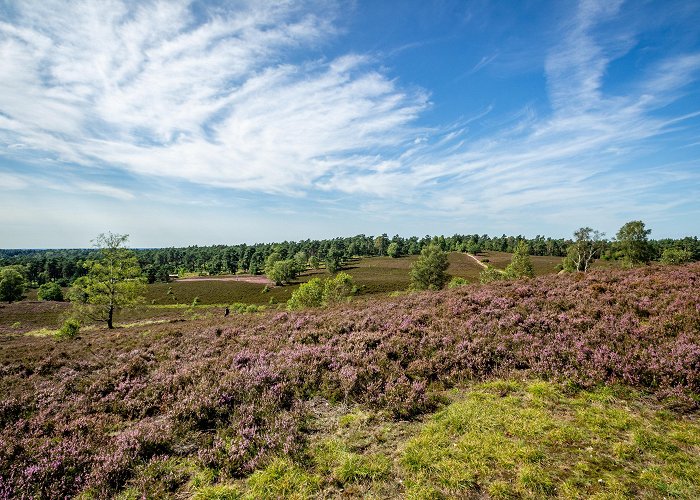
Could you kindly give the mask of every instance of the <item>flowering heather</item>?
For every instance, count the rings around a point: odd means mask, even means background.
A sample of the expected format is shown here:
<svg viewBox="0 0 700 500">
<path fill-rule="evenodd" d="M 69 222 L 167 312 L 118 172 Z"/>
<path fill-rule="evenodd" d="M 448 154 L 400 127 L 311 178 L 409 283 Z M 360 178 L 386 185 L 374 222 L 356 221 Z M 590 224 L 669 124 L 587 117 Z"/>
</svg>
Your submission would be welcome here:
<svg viewBox="0 0 700 500">
<path fill-rule="evenodd" d="M 690 405 L 700 392 L 700 263 L 679 267 L 649 267 L 627 271 L 598 270 L 585 275 L 555 276 L 496 283 L 339 306 L 334 309 L 281 312 L 165 324 L 85 334 L 71 341 L 19 336 L 0 336 L 0 498 L 58 498 L 85 492 L 97 497 L 111 496 L 129 484 L 142 484 L 142 471 L 163 470 L 178 460 L 214 470 L 224 479 L 244 476 L 282 454 L 294 456 L 303 450 L 309 402 L 315 397 L 356 402 L 388 411 L 397 418 L 410 418 L 434 409 L 434 393 L 469 379 L 484 379 L 514 374 L 560 379 L 584 386 L 613 382 L 624 383 Z M 190 479 L 186 474 L 164 474 L 159 487 L 175 493 Z"/>
</svg>

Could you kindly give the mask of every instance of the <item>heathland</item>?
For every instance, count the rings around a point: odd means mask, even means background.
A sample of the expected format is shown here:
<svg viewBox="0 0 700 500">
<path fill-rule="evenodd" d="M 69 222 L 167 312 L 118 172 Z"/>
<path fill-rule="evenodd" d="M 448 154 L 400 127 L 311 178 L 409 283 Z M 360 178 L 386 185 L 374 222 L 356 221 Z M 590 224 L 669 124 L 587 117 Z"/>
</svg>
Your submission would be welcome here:
<svg viewBox="0 0 700 500">
<path fill-rule="evenodd" d="M 322 271 L 307 271 L 285 286 L 229 280 L 173 282 L 147 285 L 144 303 L 122 311 L 113 330 L 87 322 L 73 339 L 54 336 L 69 306 L 61 302 L 36 302 L 33 297 L 0 307 L 0 498 L 287 498 L 367 497 L 372 498 L 505 498 L 578 497 L 621 498 L 700 498 L 700 428 L 698 408 L 700 389 L 700 264 L 647 265 L 631 269 L 599 265 L 585 273 L 556 274 L 561 257 L 531 257 L 537 277 L 478 284 L 481 266 L 465 253 L 450 253 L 448 273 L 472 283 L 442 291 L 406 292 L 413 257 L 356 259 L 343 264 L 357 287 L 355 299 L 329 307 L 287 311 L 283 305 L 294 290 Z M 491 251 L 479 258 L 503 269 L 512 256 Z"/>
</svg>

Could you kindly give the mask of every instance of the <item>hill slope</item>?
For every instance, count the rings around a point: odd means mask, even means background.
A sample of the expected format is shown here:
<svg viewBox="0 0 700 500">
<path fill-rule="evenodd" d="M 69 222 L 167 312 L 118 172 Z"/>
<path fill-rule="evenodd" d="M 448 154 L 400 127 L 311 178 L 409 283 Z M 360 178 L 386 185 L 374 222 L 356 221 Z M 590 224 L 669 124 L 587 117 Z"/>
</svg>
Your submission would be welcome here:
<svg viewBox="0 0 700 500">
<path fill-rule="evenodd" d="M 216 471 L 218 479 L 244 477 L 282 454 L 303 460 L 312 410 L 319 400 L 359 404 L 395 420 L 410 419 L 433 411 L 444 401 L 444 391 L 473 379 L 540 377 L 586 388 L 601 383 L 621 383 L 653 394 L 683 410 L 693 411 L 700 388 L 700 263 L 682 267 L 654 267 L 625 271 L 595 271 L 585 275 L 555 276 L 457 289 L 339 307 L 328 311 L 280 312 L 125 328 L 115 332 L 91 332 L 69 342 L 25 336 L 3 336 L 0 354 L 0 496 L 64 497 L 83 492 L 99 497 L 115 494 L 159 464 L 175 461 L 180 465 L 167 487 L 176 492 L 200 470 Z"/>
</svg>

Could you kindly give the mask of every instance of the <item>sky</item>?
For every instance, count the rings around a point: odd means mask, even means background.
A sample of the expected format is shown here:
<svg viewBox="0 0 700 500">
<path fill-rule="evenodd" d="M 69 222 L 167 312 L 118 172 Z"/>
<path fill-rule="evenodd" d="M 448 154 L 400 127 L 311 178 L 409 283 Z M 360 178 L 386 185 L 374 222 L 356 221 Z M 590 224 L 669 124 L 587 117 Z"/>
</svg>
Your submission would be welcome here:
<svg viewBox="0 0 700 500">
<path fill-rule="evenodd" d="M 579 227 L 589 226 L 613 236 L 625 222 L 643 219 L 653 238 L 698 236 L 700 213 L 700 1 L 504 1 L 470 0 L 270 1 L 105 1 L 0 0 L 0 248 L 85 248 L 101 232 L 128 234 L 131 247 L 154 247 L 265 242 L 357 235 L 481 234 L 568 237 Z"/>
</svg>

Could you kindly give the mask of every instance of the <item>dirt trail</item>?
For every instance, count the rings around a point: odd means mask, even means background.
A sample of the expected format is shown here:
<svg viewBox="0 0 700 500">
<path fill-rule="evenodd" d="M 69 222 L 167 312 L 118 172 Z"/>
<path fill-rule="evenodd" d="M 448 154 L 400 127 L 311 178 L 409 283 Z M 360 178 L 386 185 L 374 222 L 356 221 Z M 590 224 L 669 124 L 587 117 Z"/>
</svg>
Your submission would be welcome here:
<svg viewBox="0 0 700 500">
<path fill-rule="evenodd" d="M 274 286 L 274 282 L 273 282 L 264 276 L 240 275 L 242 276 L 207 276 L 197 277 L 179 278 L 174 281 L 178 282 L 199 281 L 232 281 L 245 282 L 270 286 Z"/>
<path fill-rule="evenodd" d="M 481 262 L 476 256 L 470 253 L 467 253 L 467 256 L 471 257 L 478 265 L 485 269 L 488 267 L 485 263 Z"/>
</svg>

